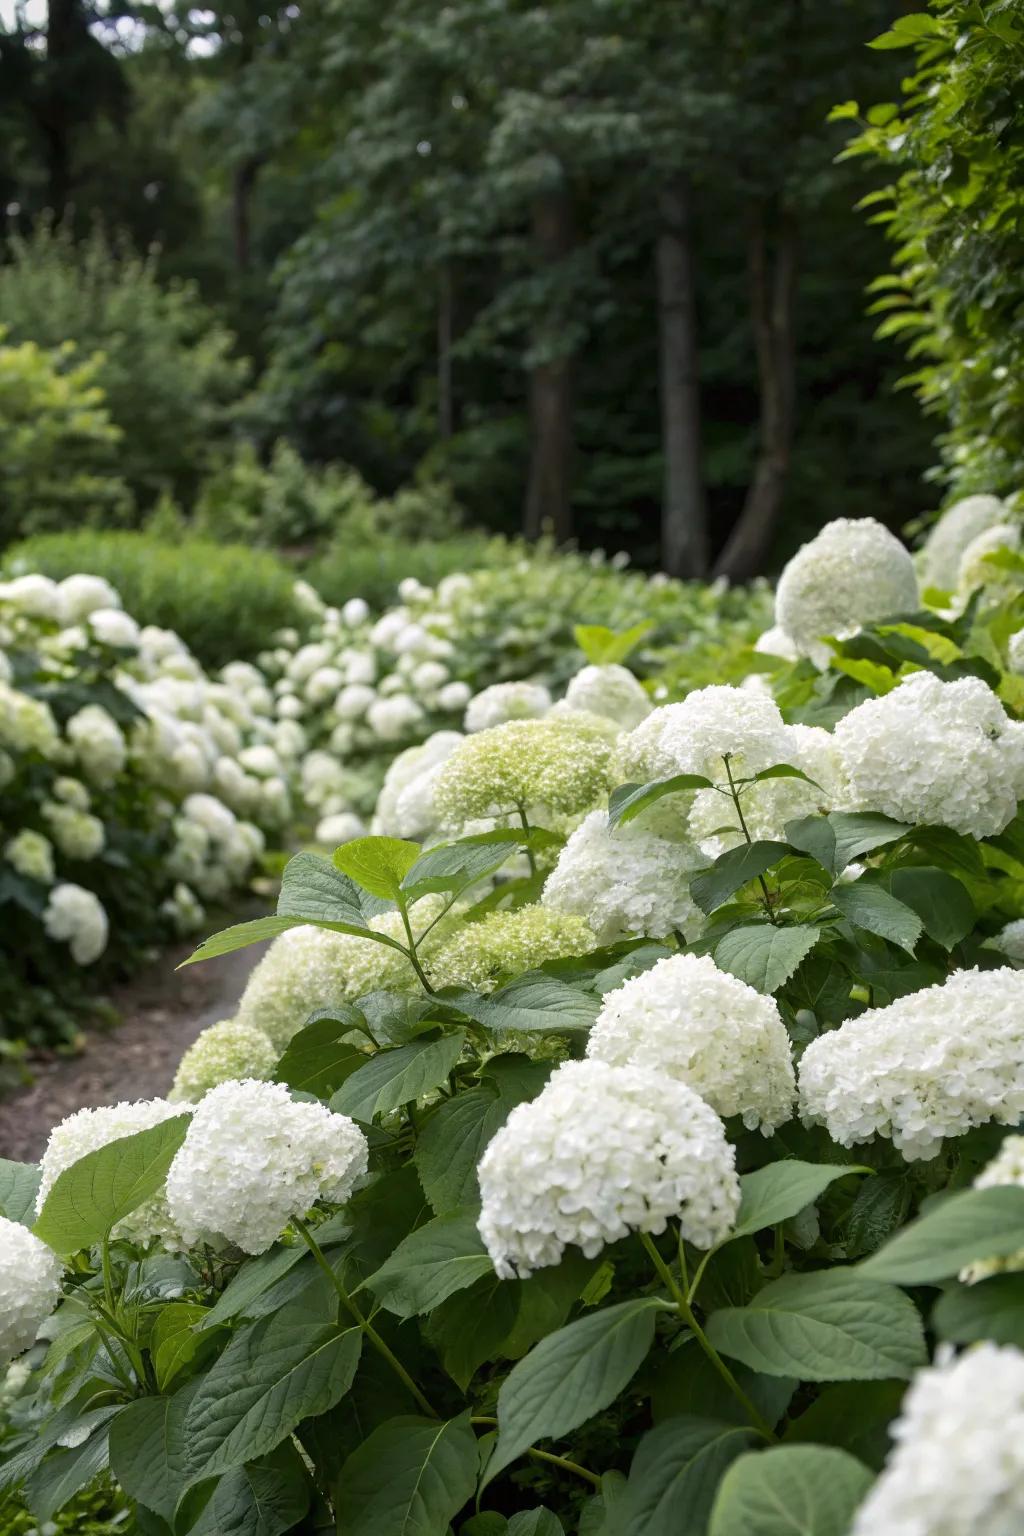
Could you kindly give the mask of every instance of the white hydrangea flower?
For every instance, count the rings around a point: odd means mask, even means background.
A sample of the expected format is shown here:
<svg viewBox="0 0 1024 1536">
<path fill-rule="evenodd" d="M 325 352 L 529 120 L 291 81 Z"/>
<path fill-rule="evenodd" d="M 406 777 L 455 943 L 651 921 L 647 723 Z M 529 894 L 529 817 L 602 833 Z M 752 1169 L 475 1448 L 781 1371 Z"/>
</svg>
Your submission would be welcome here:
<svg viewBox="0 0 1024 1536">
<path fill-rule="evenodd" d="M 614 1066 L 639 1066 L 688 1085 L 722 1118 L 740 1116 L 748 1130 L 759 1127 L 766 1136 L 792 1117 L 796 1088 L 790 1041 L 774 1000 L 717 968 L 711 958 L 680 954 L 667 957 L 606 995 L 588 1041 L 587 1056 Z"/>
<path fill-rule="evenodd" d="M 69 776 L 58 776 L 51 787 L 54 798 L 79 810 L 86 811 L 90 810 L 91 800 L 88 789 L 79 781 Z"/>
<path fill-rule="evenodd" d="M 1007 644 L 1007 663 L 1009 670 L 1019 675 L 1024 673 L 1024 628 L 1011 635 Z"/>
<path fill-rule="evenodd" d="M 955 1357 L 944 1350 L 933 1366 L 916 1373 L 890 1432 L 894 1444 L 884 1469 L 856 1513 L 850 1536 L 1017 1536 L 1024 1527 L 1024 1351 L 985 1342 Z"/>
<path fill-rule="evenodd" d="M 590 729 L 582 713 L 573 719 L 514 720 L 465 737 L 445 763 L 434 788 L 434 801 L 443 823 L 458 827 L 473 819 L 539 807 L 564 815 L 575 815 L 592 807 L 608 788 L 611 747 L 606 736 Z"/>
<path fill-rule="evenodd" d="M 624 666 L 610 664 L 585 666 L 570 680 L 564 700 L 571 708 L 609 717 L 624 730 L 632 730 L 651 713 L 652 706 L 648 695 L 633 674 Z"/>
<path fill-rule="evenodd" d="M 416 665 L 411 672 L 411 682 L 420 695 L 434 695 L 449 679 L 449 669 L 439 661 L 429 659 Z"/>
<path fill-rule="evenodd" d="M 307 613 L 315 617 L 323 615 L 325 611 L 325 604 L 313 586 L 304 580 L 297 580 L 293 586 L 293 596 L 301 608 Z"/>
<path fill-rule="evenodd" d="M 175 884 L 171 893 L 161 904 L 161 913 L 169 919 L 177 933 L 183 936 L 195 932 L 202 926 L 205 916 L 205 910 L 188 884 L 179 880 Z"/>
<path fill-rule="evenodd" d="M 1011 921 L 1005 925 L 991 942 L 992 946 L 997 949 L 1010 960 L 1017 963 L 1024 963 L 1024 918 Z"/>
<path fill-rule="evenodd" d="M 761 634 L 756 641 L 753 648 L 756 652 L 776 657 L 793 663 L 800 659 L 800 654 L 792 638 L 781 625 L 776 624 Z"/>
<path fill-rule="evenodd" d="M 4 847 L 4 857 L 19 875 L 45 885 L 51 885 L 55 878 L 55 870 L 53 848 L 49 840 L 39 832 L 26 828 L 17 833 Z"/>
<path fill-rule="evenodd" d="M 371 730 L 381 741 L 396 741 L 407 735 L 423 718 L 423 711 L 417 702 L 408 694 L 396 693 L 388 697 L 377 697 L 367 710 L 366 719 Z"/>
<path fill-rule="evenodd" d="M 105 846 L 105 830 L 103 822 L 99 818 L 70 805 L 54 801 L 44 801 L 40 811 L 50 828 L 55 842 L 63 855 L 71 860 L 88 861 L 98 856 Z"/>
<path fill-rule="evenodd" d="M 728 753 L 734 778 L 748 776 L 787 760 L 792 741 L 774 699 L 726 685 L 713 685 L 690 693 L 683 702 L 660 707 L 618 744 L 616 763 L 622 781 L 648 782 L 682 773 L 700 774 L 718 783 L 726 783 L 725 757 Z"/>
<path fill-rule="evenodd" d="M 559 1263 L 567 1245 L 577 1245 L 588 1258 L 632 1231 L 660 1234 L 677 1217 L 683 1237 L 703 1250 L 726 1237 L 734 1224 L 740 1196 L 734 1153 L 720 1119 L 691 1089 L 659 1072 L 589 1060 L 561 1064 L 536 1100 L 517 1106 L 487 1147 L 478 1169 L 482 1203 L 478 1227 L 498 1275 L 507 1279 Z"/>
<path fill-rule="evenodd" d="M 366 828 L 362 820 L 355 812 L 343 811 L 328 815 L 318 822 L 315 834 L 316 841 L 321 845 L 332 848 L 366 835 Z"/>
<path fill-rule="evenodd" d="M 431 589 L 414 577 L 405 577 L 398 583 L 398 595 L 402 602 L 406 603 L 425 600 L 431 596 Z"/>
<path fill-rule="evenodd" d="M 140 637 L 140 627 L 134 619 L 117 607 L 93 609 L 88 616 L 88 624 L 99 640 L 104 644 L 120 648 L 135 649 L 138 645 Z"/>
<path fill-rule="evenodd" d="M 0 1364 L 5 1364 L 32 1345 L 40 1328 L 55 1308 L 60 1297 L 62 1266 L 57 1254 L 23 1225 L 0 1215 Z"/>
<path fill-rule="evenodd" d="M 943 1140 L 990 1122 L 1015 1126 L 1024 1114 L 1024 971 L 1004 968 L 956 972 L 944 982 L 869 1011 L 812 1041 L 799 1064 L 800 1114 L 806 1122 L 824 1124 L 834 1141 L 848 1147 L 880 1135 L 891 1138 L 908 1161 L 930 1159 L 939 1153 Z"/>
<path fill-rule="evenodd" d="M 1008 1135 L 1003 1141 L 998 1153 L 974 1180 L 974 1188 L 988 1188 L 1000 1186 L 1018 1186 L 1024 1188 L 1024 1135 Z M 977 1260 L 961 1271 L 959 1278 L 966 1283 L 974 1283 L 998 1273 L 1024 1271 L 1024 1248 L 1004 1257 Z"/>
<path fill-rule="evenodd" d="M 38 573 L 29 573 L 0 584 L 0 602 L 7 602 L 26 616 L 60 623 L 64 622 L 63 600 L 59 584 L 50 578 Z"/>
<path fill-rule="evenodd" d="M 591 811 L 571 835 L 545 885 L 541 898 L 543 906 L 586 918 L 601 946 L 635 935 L 662 938 L 678 930 L 691 940 L 699 934 L 705 917 L 690 896 L 690 878 L 709 862 L 691 842 L 664 837 L 649 824 L 647 815 L 611 830 L 604 810 Z"/>
<path fill-rule="evenodd" d="M 961 558 L 957 578 L 957 596 L 959 605 L 964 605 L 973 592 L 980 589 L 987 589 L 991 597 L 1012 596 L 1016 586 L 1014 578 L 990 563 L 987 557 L 1001 550 L 1019 552 L 1021 544 L 1021 529 L 1014 524 L 998 523 L 976 536 L 966 548 Z"/>
<path fill-rule="evenodd" d="M 448 730 L 434 733 L 422 744 L 406 749 L 393 759 L 386 773 L 376 806 L 373 830 L 384 835 L 404 835 L 398 832 L 398 805 L 403 792 L 418 779 L 446 760 L 465 738 L 461 732 Z"/>
<path fill-rule="evenodd" d="M 365 623 L 370 615 L 369 605 L 361 598 L 356 597 L 348 600 L 341 608 L 341 617 L 344 624 L 350 628 L 355 628 Z"/>
<path fill-rule="evenodd" d="M 95 575 L 77 573 L 66 578 L 59 584 L 60 606 L 64 624 L 78 624 L 99 609 L 118 610 L 123 607 L 120 595 L 112 585 L 103 578 Z"/>
<path fill-rule="evenodd" d="M 305 698 L 311 706 L 320 707 L 336 697 L 345 680 L 342 672 L 337 666 L 324 666 L 314 672 L 305 685 Z"/>
<path fill-rule="evenodd" d="M 959 501 L 945 511 L 931 529 L 920 553 L 922 586 L 950 593 L 955 590 L 961 560 L 964 552 L 976 537 L 991 526 L 1005 521 L 1007 508 L 999 498 L 989 495 L 973 495 Z"/>
<path fill-rule="evenodd" d="M 264 1032 L 238 1019 L 225 1019 L 203 1030 L 181 1058 L 169 1096 L 172 1102 L 196 1103 L 218 1084 L 231 1080 L 252 1079 L 266 1080 L 273 1077 L 279 1055 Z"/>
<path fill-rule="evenodd" d="M 343 1204 L 368 1167 L 368 1142 L 352 1120 L 317 1103 L 293 1101 L 285 1085 L 248 1080 L 224 1082 L 207 1093 L 195 1110 L 185 1141 L 176 1155 L 167 1178 L 167 1197 L 170 1210 L 189 1247 L 204 1239 L 225 1240 L 252 1255 L 268 1250 L 293 1217 L 304 1217 L 319 1198 Z"/>
<path fill-rule="evenodd" d="M 48 938 L 69 943 L 72 957 L 77 965 L 86 966 L 97 960 L 106 948 L 109 927 L 106 911 L 94 893 L 74 883 L 66 882 L 56 885 L 52 890 L 42 917 L 43 925 Z"/>
<path fill-rule="evenodd" d="M 18 753 L 36 753 L 47 759 L 55 757 L 60 749 L 60 736 L 53 714 L 45 701 L 38 700 L 0 681 L 0 743 Z"/>
<path fill-rule="evenodd" d="M 1024 724 L 1009 720 L 997 696 L 982 680 L 968 677 L 947 683 L 924 671 L 912 674 L 886 695 L 865 701 L 840 720 L 834 731 L 848 782 L 848 809 L 877 811 L 912 824 L 947 826 L 978 839 L 1000 833 L 1015 816 L 1018 802 L 1024 795 Z"/>
<path fill-rule="evenodd" d="M 454 681 L 444 685 L 438 692 L 437 703 L 439 708 L 447 712 L 457 712 L 463 710 L 471 698 L 471 690 L 468 684 L 461 681 Z"/>
<path fill-rule="evenodd" d="M 846 792 L 842 758 L 834 736 L 820 728 L 797 725 L 785 727 L 787 744 L 783 761 L 805 773 L 813 783 L 796 777 L 771 779 L 745 786 L 741 791 L 741 807 L 750 839 L 783 839 L 787 822 L 836 807 Z M 702 790 L 695 795 L 689 823 L 690 834 L 709 858 L 713 858 L 746 840 L 732 799 L 715 790 Z"/>
<path fill-rule="evenodd" d="M 864 625 L 917 609 L 919 602 L 917 579 L 912 557 L 898 539 L 873 518 L 831 521 L 787 563 L 778 582 L 775 606 L 776 623 L 788 634 L 801 654 L 810 655 L 825 636 L 847 637 Z"/>
<path fill-rule="evenodd" d="M 133 1102 L 124 1101 L 111 1106 L 82 1109 L 67 1117 L 52 1129 L 40 1164 L 41 1180 L 36 1209 L 38 1215 L 59 1175 L 84 1156 L 114 1141 L 151 1128 L 183 1112 L 182 1107 L 160 1098 Z M 113 1234 L 142 1244 L 156 1238 L 175 1246 L 177 1234 L 168 1210 L 165 1194 L 161 1191 L 144 1202 L 114 1227 Z"/>
<path fill-rule="evenodd" d="M 551 707 L 552 699 L 548 689 L 542 685 L 524 681 L 499 683 L 487 687 L 469 700 L 464 719 L 464 728 L 467 733 L 476 733 L 513 720 L 536 719 L 545 715 Z"/>
<path fill-rule="evenodd" d="M 529 905 L 516 910 L 492 912 L 479 920 L 459 926 L 437 949 L 430 961 L 429 972 L 434 987 L 461 986 L 489 993 L 503 981 L 555 959 L 586 954 L 596 947 L 595 935 L 582 917 L 561 913 L 539 905 Z"/>
<path fill-rule="evenodd" d="M 66 723 L 66 735 L 87 775 L 103 785 L 109 785 L 122 770 L 127 758 L 127 744 L 119 725 L 102 706 L 91 704 L 77 711 Z"/>
</svg>

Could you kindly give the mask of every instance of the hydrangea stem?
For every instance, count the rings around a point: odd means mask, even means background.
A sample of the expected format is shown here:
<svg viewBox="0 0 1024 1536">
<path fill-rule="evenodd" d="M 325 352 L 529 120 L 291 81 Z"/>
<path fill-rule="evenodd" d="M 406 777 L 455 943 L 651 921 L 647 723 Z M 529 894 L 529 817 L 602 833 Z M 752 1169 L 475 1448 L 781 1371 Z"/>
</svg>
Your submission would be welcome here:
<svg viewBox="0 0 1024 1536">
<path fill-rule="evenodd" d="M 649 1234 L 641 1232 L 639 1236 L 658 1274 L 676 1305 L 680 1317 L 691 1330 L 700 1347 L 720 1377 L 744 1409 L 755 1428 L 768 1440 L 774 1443 L 777 1439 L 773 1430 L 706 1336 L 696 1319 L 687 1297 L 680 1288 Z"/>
<path fill-rule="evenodd" d="M 587 1481 L 598 1490 L 602 1487 L 601 1478 L 590 1470 L 569 1459 L 532 1447 L 527 1450 L 526 1454 L 538 1460 L 573 1474 Z M 470 1422 L 475 1425 L 497 1426 L 499 1420 L 490 1416 L 473 1416 Z"/>
<path fill-rule="evenodd" d="M 729 786 L 729 793 L 735 807 L 741 830 L 747 844 L 751 845 L 752 841 L 741 806 L 740 794 L 732 775 L 730 761 L 730 755 L 725 753 L 723 759 Z M 758 880 L 762 894 L 764 909 L 768 920 L 774 924 L 778 921 L 772 908 L 771 895 L 763 874 L 758 876 Z"/>
<path fill-rule="evenodd" d="M 329 1280 L 343 1306 L 377 1351 L 388 1363 L 405 1386 L 424 1413 L 433 1418 L 440 1417 L 382 1337 L 365 1317 L 326 1258 L 305 1222 L 296 1216 L 292 1218 L 292 1224 L 310 1250 L 315 1260 Z"/>
</svg>

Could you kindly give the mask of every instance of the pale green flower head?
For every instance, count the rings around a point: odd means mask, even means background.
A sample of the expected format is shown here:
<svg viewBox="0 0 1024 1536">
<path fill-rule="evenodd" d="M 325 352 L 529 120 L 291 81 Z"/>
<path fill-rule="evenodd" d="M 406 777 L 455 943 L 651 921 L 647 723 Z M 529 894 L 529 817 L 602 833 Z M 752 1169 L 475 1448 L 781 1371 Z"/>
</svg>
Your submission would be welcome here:
<svg viewBox="0 0 1024 1536">
<path fill-rule="evenodd" d="M 197 1103 L 213 1088 L 225 1081 L 248 1079 L 269 1080 L 273 1075 L 279 1055 L 268 1036 L 255 1026 L 239 1020 L 226 1019 L 204 1030 L 182 1057 L 169 1096 L 172 1102 Z"/>
<path fill-rule="evenodd" d="M 436 987 L 463 986 L 484 992 L 491 991 L 503 981 L 550 960 L 585 954 L 597 947 L 595 935 L 582 917 L 535 905 L 512 911 L 498 911 L 459 929 L 441 945 L 430 963 L 431 980 Z"/>
<path fill-rule="evenodd" d="M 433 796 L 440 819 L 453 826 L 473 819 L 539 807 L 570 816 L 591 808 L 610 788 L 611 743 L 584 720 L 581 727 L 566 716 L 551 720 L 513 721 L 476 733 L 458 746 L 441 769 Z"/>
<path fill-rule="evenodd" d="M 49 840 L 39 832 L 29 829 L 22 829 L 4 847 L 4 857 L 19 875 L 45 885 L 51 885 L 55 878 L 55 871 L 53 849 Z"/>
</svg>

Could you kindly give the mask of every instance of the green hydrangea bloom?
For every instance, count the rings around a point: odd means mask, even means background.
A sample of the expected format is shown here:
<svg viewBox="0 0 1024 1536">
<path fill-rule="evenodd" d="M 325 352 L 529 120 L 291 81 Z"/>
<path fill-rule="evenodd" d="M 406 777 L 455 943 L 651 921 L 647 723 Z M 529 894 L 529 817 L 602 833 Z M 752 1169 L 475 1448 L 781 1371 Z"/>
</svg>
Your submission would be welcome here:
<svg viewBox="0 0 1024 1536">
<path fill-rule="evenodd" d="M 197 1103 L 214 1087 L 228 1080 L 260 1079 L 267 1080 L 273 1077 L 279 1055 L 268 1036 L 261 1030 L 240 1020 L 228 1019 L 213 1025 L 202 1032 L 184 1055 L 179 1065 L 169 1097 L 174 1102 Z"/>
<path fill-rule="evenodd" d="M 581 711 L 574 720 L 568 713 L 555 719 L 511 721 L 470 736 L 458 746 L 441 769 L 434 792 L 435 805 L 442 822 L 458 826 L 472 819 L 540 807 L 569 816 L 590 808 L 608 791 L 612 746 L 604 730 L 596 730 Z"/>
<path fill-rule="evenodd" d="M 597 940 L 584 918 L 534 905 L 514 911 L 498 911 L 459 929 L 444 942 L 430 961 L 431 982 L 437 987 L 464 986 L 483 992 L 490 992 L 503 981 L 550 960 L 585 954 L 597 947 Z"/>
</svg>

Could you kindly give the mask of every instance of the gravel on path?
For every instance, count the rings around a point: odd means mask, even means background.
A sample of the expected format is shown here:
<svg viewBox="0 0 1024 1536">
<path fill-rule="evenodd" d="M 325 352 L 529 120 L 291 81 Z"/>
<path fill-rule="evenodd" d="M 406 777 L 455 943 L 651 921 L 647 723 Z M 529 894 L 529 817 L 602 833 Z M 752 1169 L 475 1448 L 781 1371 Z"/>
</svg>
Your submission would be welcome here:
<svg viewBox="0 0 1024 1536">
<path fill-rule="evenodd" d="M 90 1031 L 82 1052 L 72 1057 L 57 1057 L 34 1064 L 32 1085 L 0 1101 L 0 1156 L 21 1161 L 36 1161 L 42 1155 L 51 1127 L 76 1109 L 163 1095 L 169 1090 L 182 1053 L 205 1027 L 233 1015 L 249 974 L 266 949 L 264 945 L 253 946 L 178 972 L 175 968 L 193 950 L 193 943 L 170 949 L 111 999 L 124 1022 L 112 1029 Z"/>
</svg>

